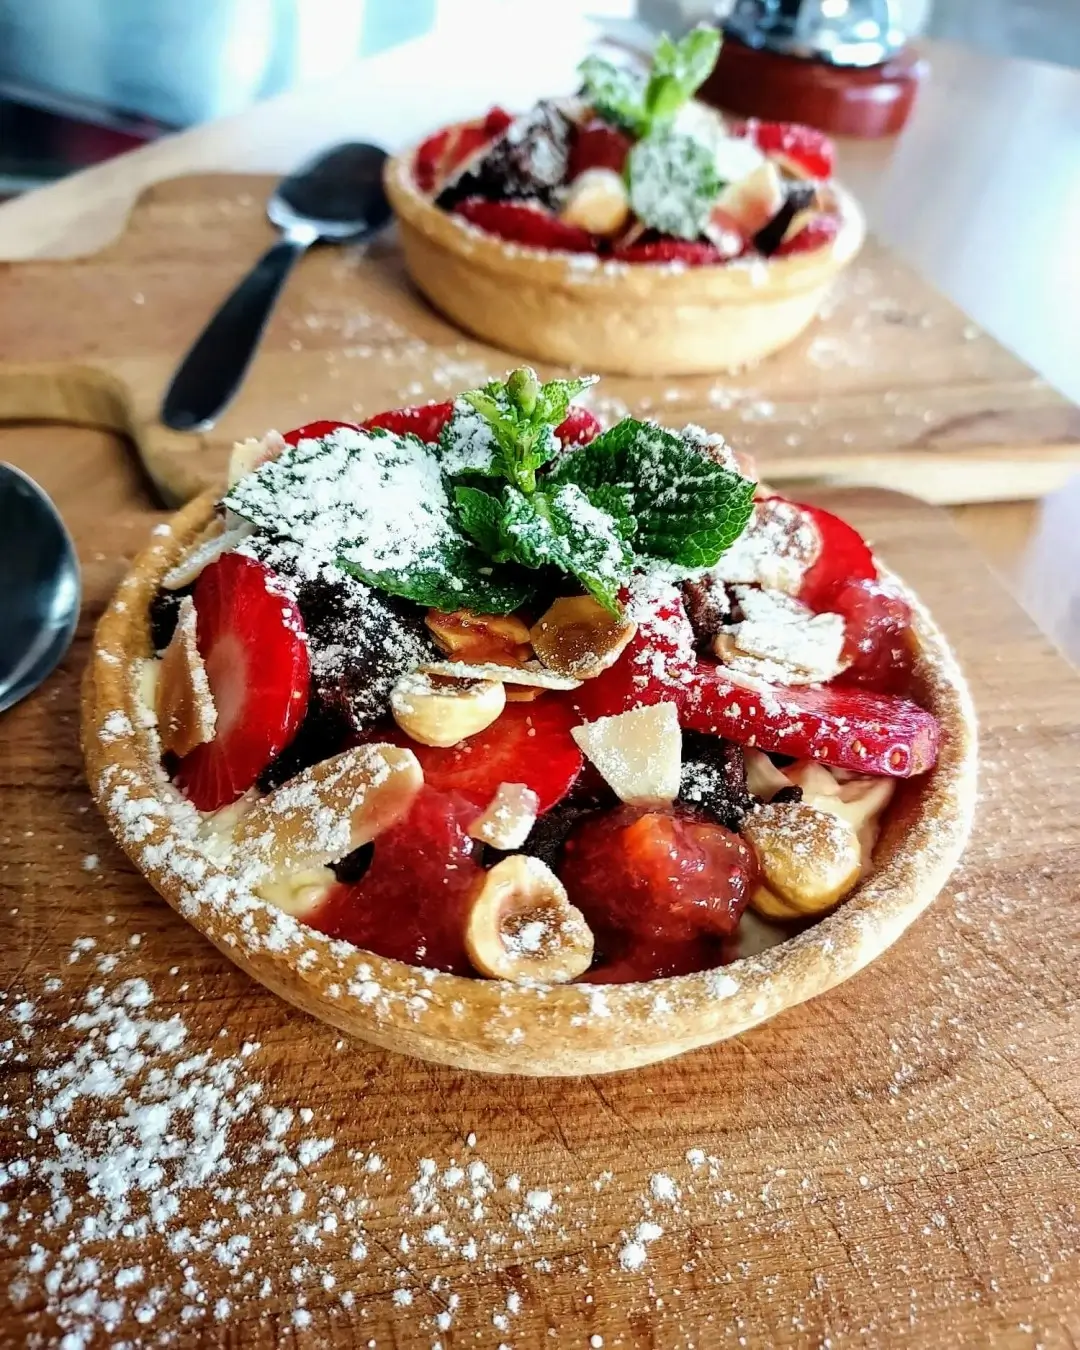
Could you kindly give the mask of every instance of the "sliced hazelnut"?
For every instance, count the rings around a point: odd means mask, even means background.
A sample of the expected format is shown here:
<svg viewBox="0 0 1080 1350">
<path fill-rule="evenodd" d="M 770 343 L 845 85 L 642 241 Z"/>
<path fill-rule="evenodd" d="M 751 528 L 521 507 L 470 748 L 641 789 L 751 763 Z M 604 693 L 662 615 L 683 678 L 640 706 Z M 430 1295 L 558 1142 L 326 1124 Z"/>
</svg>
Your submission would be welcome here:
<svg viewBox="0 0 1080 1350">
<path fill-rule="evenodd" d="M 681 776 L 682 737 L 676 706 L 672 703 L 658 703 L 586 723 L 571 730 L 573 739 L 619 798 L 627 804 L 656 805 L 671 802 L 678 795 Z"/>
<path fill-rule="evenodd" d="M 804 802 L 769 804 L 751 813 L 745 820 L 741 833 L 755 849 L 761 870 L 763 895 L 752 895 L 753 906 L 772 918 L 818 915 L 834 906 L 851 891 L 861 875 L 861 852 L 856 832 L 848 822 Z M 790 913 L 776 913 L 784 906 Z"/>
<path fill-rule="evenodd" d="M 478 614 L 465 609 L 451 612 L 430 609 L 424 619 L 436 645 L 447 655 L 472 664 L 494 663 L 519 666 L 531 656 L 528 627 L 514 615 L 502 616 Z"/>
<path fill-rule="evenodd" d="M 849 823 L 856 830 L 862 853 L 862 870 L 864 874 L 870 869 L 873 853 L 880 831 L 881 819 L 895 792 L 897 782 L 892 778 L 852 775 L 841 780 L 823 765 L 814 761 L 803 761 L 789 767 L 785 774 L 791 782 L 802 788 L 805 801 Z"/>
<path fill-rule="evenodd" d="M 470 836 L 499 849 L 518 848 L 525 842 L 538 816 L 539 798 L 537 793 L 525 785 L 517 783 L 501 783 L 489 804 L 467 830 Z"/>
<path fill-rule="evenodd" d="M 398 726 L 420 744 L 437 747 L 449 747 L 485 729 L 499 717 L 505 706 L 506 698 L 503 684 L 493 680 L 449 680 L 422 672 L 413 672 L 400 678 L 390 692 L 391 713 Z"/>
<path fill-rule="evenodd" d="M 224 517 L 215 517 L 175 566 L 164 575 L 161 584 L 165 590 L 176 590 L 190 585 L 210 563 L 232 550 L 255 531 L 248 522 L 241 521 L 227 529 Z"/>
<path fill-rule="evenodd" d="M 585 169 L 569 186 L 560 215 L 562 221 L 596 235 L 611 238 L 621 231 L 630 217 L 629 193 L 622 175 L 609 168 L 597 168 Z"/>
<path fill-rule="evenodd" d="M 239 480 L 253 472 L 263 464 L 278 458 L 287 447 L 285 440 L 278 431 L 270 431 L 262 439 L 250 438 L 234 444 L 229 460 L 227 481 L 230 488 L 236 484 Z"/>
<path fill-rule="evenodd" d="M 367 744 L 352 748 L 306 769 L 252 806 L 236 823 L 233 838 L 236 855 L 268 878 L 287 880 L 292 874 L 338 861 L 363 844 L 370 842 L 405 816 L 424 780 L 420 765 L 412 751 L 388 744 Z"/>
<path fill-rule="evenodd" d="M 160 662 L 156 693 L 156 712 L 162 749 L 183 757 L 197 746 L 213 739 L 216 729 L 217 715 L 205 667 L 197 646 L 197 616 L 192 598 L 188 595 L 180 603 L 176 628 Z"/>
<path fill-rule="evenodd" d="M 582 680 L 596 677 L 616 661 L 636 633 L 637 626 L 634 621 L 613 616 L 591 596 L 576 596 L 557 599 L 532 628 L 530 635 L 535 652 L 545 666 L 559 674 Z"/>
<path fill-rule="evenodd" d="M 484 681 L 496 681 L 504 684 L 540 690 L 573 690 L 580 686 L 580 681 L 548 670 L 534 661 L 521 666 L 511 666 L 492 662 L 477 664 L 460 661 L 427 662 L 418 667 L 421 673 L 461 680 Z"/>
<path fill-rule="evenodd" d="M 499 862 L 487 872 L 474 899 L 466 922 L 465 943 L 470 960 L 480 974 L 516 982 L 565 983 L 586 972 L 593 958 L 594 938 L 581 912 L 569 903 L 564 886 L 546 864 L 533 857 L 514 855 Z"/>
</svg>

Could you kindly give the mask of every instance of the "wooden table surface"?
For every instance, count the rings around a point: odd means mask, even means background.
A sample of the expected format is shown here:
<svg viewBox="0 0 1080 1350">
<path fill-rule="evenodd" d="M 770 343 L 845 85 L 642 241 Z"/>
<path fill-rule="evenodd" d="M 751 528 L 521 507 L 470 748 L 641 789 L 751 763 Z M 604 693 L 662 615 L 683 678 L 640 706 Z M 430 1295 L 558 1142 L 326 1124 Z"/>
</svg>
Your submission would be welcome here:
<svg viewBox="0 0 1080 1350">
<path fill-rule="evenodd" d="M 733 1041 L 637 1072 L 568 1080 L 497 1079 L 424 1064 L 343 1039 L 250 981 L 152 893 L 110 839 L 83 784 L 76 735 L 78 683 L 94 621 L 156 517 L 122 444 L 98 432 L 28 428 L 9 437 L 9 454 L 43 481 L 72 525 L 85 576 L 85 605 L 75 646 L 49 685 L 0 720 L 0 1135 L 0 1345 L 236 1347 L 529 1350 L 547 1345 L 632 1350 L 993 1346 L 1063 1350 L 1080 1342 L 1080 1138 L 1078 830 L 1080 678 L 1056 655 L 937 510 L 892 495 L 852 490 L 832 498 L 922 593 L 952 638 L 971 683 L 982 727 L 981 803 L 972 842 L 947 890 L 898 943 L 853 980 Z"/>
<path fill-rule="evenodd" d="M 254 987 L 147 890 L 89 807 L 75 739 L 76 692 L 92 621 L 157 516 L 130 457 L 116 438 L 85 430 L 28 427 L 0 432 L 0 455 L 30 470 L 54 496 L 76 534 L 87 596 L 77 643 L 53 681 L 0 721 L 0 905 L 10 927 L 0 950 L 0 1345 L 152 1345 L 484 1347 L 944 1346 L 1075 1347 L 1080 1341 L 1080 1104 L 1076 810 L 1080 683 L 935 512 L 860 493 L 846 507 L 927 594 L 965 660 L 983 725 L 983 796 L 973 845 L 948 891 L 902 942 L 853 982 L 739 1040 L 636 1075 L 546 1083 L 485 1079 L 410 1062 L 345 1042 Z M 1062 388 L 1080 367 L 1080 328 L 1046 316 L 1078 312 L 1080 276 L 1054 260 L 1074 253 L 1064 172 L 1074 161 L 1078 76 L 936 49 L 937 75 L 908 134 L 897 145 L 845 148 L 845 168 L 867 200 L 875 226 L 937 285 Z M 92 250 L 112 236 L 140 185 L 190 170 L 287 168 L 307 149 L 348 133 L 396 141 L 491 96 L 516 102 L 567 82 L 573 61 L 538 37 L 530 61 L 501 72 L 501 89 L 449 81 L 455 38 L 372 63 L 365 78 L 294 96 L 160 144 L 0 209 L 0 257 L 56 256 Z M 1060 550 L 1048 544 L 1029 583 L 1018 569 L 1031 513 L 987 505 L 963 509 L 957 521 L 1030 597 L 1068 591 Z M 1001 265 L 1000 230 L 981 208 L 1035 174 L 1054 189 L 1008 217 L 1023 256 Z M 1067 541 L 1071 509 L 1050 503 L 1043 513 Z M 1030 138 L 1004 151 L 1016 123 Z"/>
</svg>

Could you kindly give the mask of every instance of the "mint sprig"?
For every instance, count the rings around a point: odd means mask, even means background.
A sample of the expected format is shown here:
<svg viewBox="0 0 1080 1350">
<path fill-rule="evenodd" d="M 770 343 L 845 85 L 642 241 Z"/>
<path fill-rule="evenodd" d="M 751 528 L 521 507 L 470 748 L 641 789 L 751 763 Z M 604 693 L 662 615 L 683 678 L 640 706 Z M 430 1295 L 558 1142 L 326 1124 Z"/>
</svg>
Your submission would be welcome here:
<svg viewBox="0 0 1080 1350">
<path fill-rule="evenodd" d="M 461 395 L 440 434 L 439 449 L 444 471 L 453 477 L 469 473 L 501 478 L 528 494 L 536 489 L 536 472 L 556 454 L 559 448 L 554 429 L 565 420 L 573 399 L 596 381 L 596 376 L 554 380 L 541 384 L 533 370 L 522 367 L 511 374 L 505 383 L 495 381 Z"/>
<path fill-rule="evenodd" d="M 635 144 L 628 155 L 626 169 L 630 206 L 640 222 L 667 235 L 689 240 L 698 238 L 708 222 L 712 208 L 723 186 L 711 148 L 692 137 L 665 127 Z"/>
<path fill-rule="evenodd" d="M 544 482 L 547 490 L 573 483 L 594 501 L 601 492 L 610 500 L 618 493 L 637 525 L 631 543 L 640 558 L 665 560 L 689 571 L 711 567 L 740 535 L 751 515 L 755 483 L 720 465 L 682 437 L 653 424 L 626 418 L 585 446 L 564 455 Z"/>
<path fill-rule="evenodd" d="M 625 129 L 638 138 L 644 138 L 671 122 L 679 110 L 694 94 L 714 68 L 721 44 L 720 32 L 701 24 L 676 43 L 665 34 L 658 41 L 648 77 L 594 55 L 587 56 L 579 67 L 584 93 L 599 116 Z"/>
</svg>

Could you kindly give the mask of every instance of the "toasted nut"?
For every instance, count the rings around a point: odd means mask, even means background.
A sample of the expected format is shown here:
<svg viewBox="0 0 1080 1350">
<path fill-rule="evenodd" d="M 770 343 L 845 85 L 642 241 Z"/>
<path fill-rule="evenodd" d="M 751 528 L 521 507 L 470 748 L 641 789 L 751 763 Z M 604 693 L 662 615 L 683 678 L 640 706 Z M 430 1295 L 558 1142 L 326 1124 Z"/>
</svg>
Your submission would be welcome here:
<svg viewBox="0 0 1080 1350">
<path fill-rule="evenodd" d="M 787 778 L 802 789 L 805 801 L 848 822 L 857 832 L 862 853 L 862 870 L 864 874 L 871 868 L 873 851 L 880 832 L 881 819 L 895 791 L 896 781 L 890 778 L 853 775 L 840 781 L 828 768 L 814 761 L 802 761 L 786 769 Z"/>
<path fill-rule="evenodd" d="M 371 841 L 405 816 L 424 780 L 420 766 L 411 750 L 387 744 L 360 745 L 310 767 L 253 805 L 236 823 L 233 838 L 237 855 L 264 878 L 285 879 L 296 873 L 336 862 L 361 845 Z"/>
<path fill-rule="evenodd" d="M 278 458 L 287 447 L 285 440 L 278 431 L 270 431 L 261 439 L 250 438 L 234 444 L 229 460 L 227 481 L 230 488 L 242 478 L 253 472 L 263 464 Z"/>
<path fill-rule="evenodd" d="M 472 964 L 481 974 L 516 982 L 565 983 L 584 973 L 592 962 L 594 938 L 581 912 L 569 903 L 562 883 L 542 861 L 528 856 L 514 855 L 502 860 L 487 872 L 473 902 L 466 924 L 465 945 Z"/>
<path fill-rule="evenodd" d="M 767 589 L 797 596 L 806 573 L 818 559 L 822 550 L 822 535 L 811 518 L 799 505 L 773 496 L 769 500 L 755 501 L 752 514 L 744 531 L 709 574 L 719 581 L 757 585 Z"/>
<path fill-rule="evenodd" d="M 213 739 L 216 730 L 217 716 L 204 664 L 197 646 L 197 617 L 193 601 L 189 595 L 180 602 L 177 626 L 161 661 L 157 680 L 156 703 L 157 720 L 163 749 L 183 757 L 197 746 Z"/>
<path fill-rule="evenodd" d="M 776 915 L 775 904 L 777 900 L 800 916 L 817 915 L 833 907 L 854 887 L 860 876 L 861 852 L 855 829 L 845 821 L 803 802 L 766 805 L 748 816 L 741 832 L 754 848 L 761 868 L 763 888 L 768 894 L 759 898 L 756 892 L 751 901 L 763 913 L 770 914 L 770 894 L 773 902 L 772 917 L 794 917 L 790 915 Z"/>
<path fill-rule="evenodd" d="M 674 703 L 658 703 L 596 720 L 571 729 L 571 736 L 619 798 L 628 804 L 653 805 L 671 802 L 679 792 L 681 773 L 682 736 Z"/>
<path fill-rule="evenodd" d="M 462 680 L 497 681 L 503 684 L 534 688 L 538 690 L 550 689 L 567 691 L 580 687 L 580 681 L 548 670 L 535 662 L 520 666 L 503 665 L 493 662 L 474 664 L 461 661 L 426 662 L 418 668 L 422 673 Z"/>
<path fill-rule="evenodd" d="M 537 655 L 548 669 L 579 680 L 595 678 L 616 661 L 636 632 L 637 626 L 633 620 L 616 618 L 590 596 L 576 596 L 557 599 L 533 627 L 530 636 Z"/>
<path fill-rule="evenodd" d="M 424 745 L 447 747 L 478 733 L 495 721 L 503 711 L 506 699 L 503 683 L 493 681 L 449 681 L 420 672 L 415 672 L 401 677 L 390 692 L 390 706 L 394 720 L 411 738 Z"/>
<path fill-rule="evenodd" d="M 286 913 L 303 920 L 309 919 L 319 908 L 325 900 L 331 887 L 336 883 L 335 874 L 329 868 L 317 867 L 296 872 L 282 878 L 273 878 L 254 887 L 256 894 Z"/>
<path fill-rule="evenodd" d="M 768 802 L 779 792 L 792 786 L 792 781 L 763 751 L 747 747 L 744 751 L 748 791 L 763 801 Z"/>
<path fill-rule="evenodd" d="M 445 653 L 459 660 L 475 664 L 494 663 L 509 665 L 520 665 L 531 656 L 528 627 L 514 615 L 500 616 L 477 614 L 467 610 L 448 612 L 430 609 L 424 619 L 437 646 Z"/>
<path fill-rule="evenodd" d="M 230 528 L 225 528 L 225 519 L 216 516 L 177 564 L 164 575 L 161 584 L 164 589 L 171 590 L 181 589 L 196 580 L 206 566 L 234 548 L 254 532 L 254 526 L 242 521 Z"/>
<path fill-rule="evenodd" d="M 621 231 L 630 217 L 629 194 L 622 175 L 609 168 L 585 169 L 570 185 L 560 215 L 562 221 L 603 237 L 613 237 Z"/>
<path fill-rule="evenodd" d="M 516 783 L 501 783 L 492 800 L 468 830 L 470 836 L 499 849 L 518 848 L 525 842 L 538 816 L 539 798 L 537 793 L 525 785 Z"/>
<path fill-rule="evenodd" d="M 713 652 L 726 668 L 775 684 L 790 685 L 827 682 L 841 672 L 850 661 L 844 656 L 845 622 L 839 614 L 815 613 L 799 601 L 781 592 L 736 584 L 733 589 L 740 613 L 739 621 L 725 625 L 712 641 Z"/>
</svg>

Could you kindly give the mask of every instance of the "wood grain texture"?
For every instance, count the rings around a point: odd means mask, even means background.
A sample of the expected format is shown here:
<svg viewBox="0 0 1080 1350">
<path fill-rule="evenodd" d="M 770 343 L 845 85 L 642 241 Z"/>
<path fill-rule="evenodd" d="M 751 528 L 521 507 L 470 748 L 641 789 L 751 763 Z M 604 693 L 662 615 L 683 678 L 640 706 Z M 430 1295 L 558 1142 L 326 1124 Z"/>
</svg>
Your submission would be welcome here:
<svg viewBox="0 0 1080 1350">
<path fill-rule="evenodd" d="M 1078 1046 L 1080 683 L 937 512 L 874 492 L 831 497 L 921 593 L 956 644 L 983 721 L 982 799 L 973 842 L 950 888 L 897 945 L 853 981 L 743 1037 L 656 1068 L 604 1079 L 495 1080 L 421 1064 L 342 1041 L 247 980 L 154 895 L 111 843 L 82 783 L 76 731 L 77 688 L 92 623 L 155 519 L 122 446 L 99 433 L 27 429 L 0 437 L 0 452 L 41 479 L 71 524 L 86 572 L 85 608 L 75 649 L 38 695 L 0 718 L 0 898 L 7 929 L 0 953 L 0 990 L 40 1005 L 26 1036 L 0 1010 L 1 1105 L 0 1164 L 35 1152 L 25 1132 L 27 1104 L 40 1098 L 34 1075 L 73 1034 L 57 1030 L 92 988 L 139 975 L 150 983 L 156 1016 L 179 1015 L 189 1031 L 185 1054 L 236 1055 L 245 1041 L 261 1045 L 243 1062 L 269 1104 L 313 1110 L 312 1134 L 334 1137 L 334 1148 L 298 1182 L 311 1198 L 337 1185 L 367 1199 L 368 1259 L 353 1260 L 340 1231 L 298 1248 L 290 1212 L 252 1222 L 251 1268 L 274 1276 L 266 1297 L 209 1253 L 178 1259 L 158 1235 L 114 1247 L 84 1241 L 108 1277 L 138 1259 L 162 1298 L 148 1324 L 127 1317 L 97 1345 L 128 1337 L 186 1347 L 355 1346 L 587 1346 L 596 1335 L 609 1347 L 771 1346 L 1072 1347 L 1080 1340 L 1080 1066 Z M 48 1266 L 87 1206 L 78 1196 L 72 1220 L 55 1232 L 36 1222 L 32 1179 L 14 1178 L 1 1196 L 11 1207 L 0 1227 L 0 1345 L 58 1341 L 42 1279 L 22 1268 L 36 1241 Z M 480 1225 L 477 1259 L 424 1242 L 433 1214 L 417 1215 L 411 1191 L 422 1157 L 442 1168 L 481 1157 L 499 1183 Z M 523 1207 L 504 1181 L 551 1190 L 556 1211 L 526 1234 L 513 1221 Z M 624 1271 L 618 1255 L 647 1212 L 662 1229 L 639 1272 Z M 183 1264 L 196 1266 L 208 1303 L 195 1322 L 181 1322 Z M 207 1195 L 187 1193 L 177 1220 L 196 1228 L 222 1211 Z M 229 1183 L 258 1195 L 266 1167 L 237 1153 Z M 69 1129 L 77 1147 L 112 1103 L 85 1104 Z M 666 1173 L 681 1192 L 674 1206 L 651 1197 L 650 1177 Z M 18 1307 L 3 1303 L 13 1277 L 29 1281 Z M 469 1232 L 459 1210 L 445 1202 L 447 1228 Z M 292 1319 L 302 1296 L 312 1323 L 303 1330 Z M 348 1152 L 384 1160 L 372 1175 Z M 711 1167 L 686 1160 L 693 1148 L 717 1160 Z M 93 952 L 73 953 L 76 938 L 94 938 Z M 213 1317 L 217 1297 L 231 1299 L 222 1322 Z M 121 964 L 104 975 L 99 960 L 115 953 Z"/>
<path fill-rule="evenodd" d="M 405 279 L 396 243 L 389 235 L 365 252 L 317 250 L 303 260 L 284 297 L 240 397 L 215 428 L 201 437 L 170 433 L 156 420 L 160 398 L 173 369 L 214 308 L 273 236 L 261 208 L 271 180 L 223 174 L 162 182 L 144 193 L 121 240 L 88 259 L 0 264 L 0 311 L 10 318 L 0 333 L 0 420 L 67 420 L 129 433 L 167 501 L 183 501 L 221 470 L 230 443 L 258 428 L 296 426 L 314 416 L 352 418 L 400 404 L 438 398 L 513 365 L 513 357 L 463 336 L 419 300 Z M 768 479 L 782 483 L 812 479 L 903 488 L 932 501 L 956 502 L 1037 496 L 1064 482 L 1080 460 L 1080 413 L 885 250 L 873 242 L 842 279 L 826 316 L 788 350 L 738 376 L 605 380 L 601 390 L 613 415 L 625 409 L 677 423 L 691 421 L 723 428 L 737 448 L 755 452 Z"/>
</svg>

